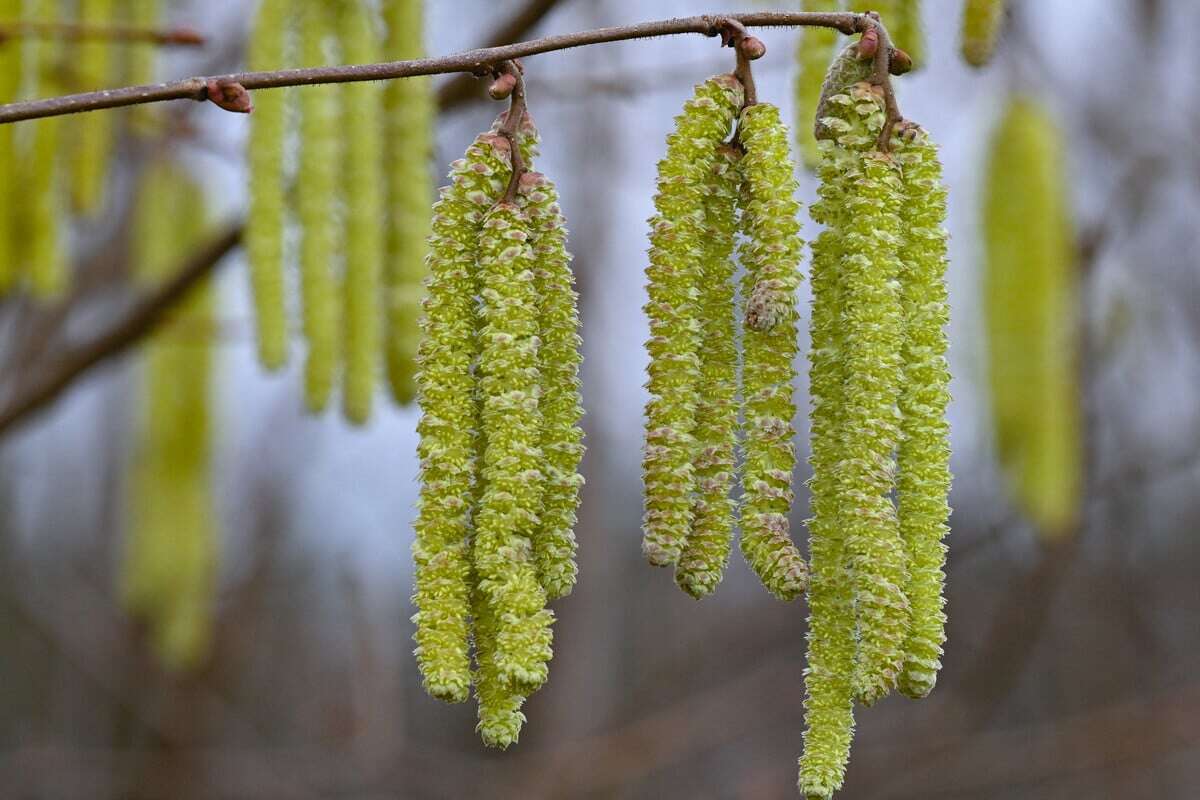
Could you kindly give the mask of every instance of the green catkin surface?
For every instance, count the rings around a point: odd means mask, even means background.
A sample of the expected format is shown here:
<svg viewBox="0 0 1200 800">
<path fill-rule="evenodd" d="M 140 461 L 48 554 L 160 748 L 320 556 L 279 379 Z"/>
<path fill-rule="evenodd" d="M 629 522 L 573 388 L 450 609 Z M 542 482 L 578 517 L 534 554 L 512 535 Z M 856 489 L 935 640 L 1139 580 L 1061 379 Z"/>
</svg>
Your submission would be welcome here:
<svg viewBox="0 0 1200 800">
<path fill-rule="evenodd" d="M 16 245 L 18 211 L 14 192 L 6 190 L 0 193 L 0 296 L 7 294 L 15 285 L 19 276 L 19 250 Z M 7 103 L 16 100 L 20 91 L 22 76 L 22 47 L 14 42 L 0 47 L 0 103 Z M 15 125 L 0 126 L 0 186 L 11 187 L 15 185 L 18 176 Z M 0 19 L 17 19 L 21 17 L 22 0 L 0 0 Z"/>
<path fill-rule="evenodd" d="M 306 407 L 312 412 L 322 411 L 328 404 L 337 372 L 339 351 L 335 262 L 338 233 L 336 206 L 338 182 L 338 128 L 337 86 L 315 85 L 298 92 L 300 145 L 295 195 L 296 211 L 300 229 L 299 260 L 303 332 L 307 346 L 304 368 L 304 392 Z M 300 62 L 313 66 L 329 63 L 326 46 L 333 17 L 325 0 L 309 0 L 301 11 Z"/>
<path fill-rule="evenodd" d="M 429 206 L 433 191 L 430 161 L 433 150 L 433 126 L 436 110 L 430 77 L 419 77 L 385 82 L 383 92 L 386 135 L 384 140 L 387 201 L 386 258 L 386 331 L 387 375 L 392 396 L 399 404 L 411 404 L 415 395 L 415 360 L 419 339 L 419 315 L 430 221 Z M 423 0 L 386 0 L 383 4 L 384 21 L 387 27 L 386 58 L 393 61 L 423 57 Z"/>
<path fill-rule="evenodd" d="M 480 237 L 479 269 L 482 322 L 478 368 L 483 440 L 482 491 L 475 519 L 473 566 L 478 578 L 478 587 L 496 620 L 493 659 L 499 678 L 526 696 L 546 682 L 551 649 L 553 613 L 546 609 L 547 595 L 540 583 L 533 551 L 534 537 L 539 528 L 543 496 L 542 420 L 538 402 L 540 393 L 538 300 L 535 283 L 535 263 L 528 220 L 515 205 L 504 202 L 494 207 L 485 217 Z"/>
<path fill-rule="evenodd" d="M 477 279 L 478 239 L 484 214 L 503 192 L 510 175 L 508 141 L 491 133 L 481 135 L 468 149 L 465 157 L 451 165 L 450 180 L 433 208 L 426 295 L 422 320 L 423 335 L 418 355 L 418 400 L 423 414 L 418 423 L 421 482 L 413 548 L 415 567 L 415 653 L 426 691 L 438 699 L 459 703 L 467 699 L 470 682 L 468 640 L 471 504 L 476 488 L 476 438 L 480 431 L 473 366 L 478 355 Z"/>
<path fill-rule="evenodd" d="M 797 68 L 794 84 L 797 117 L 795 126 L 797 147 L 805 167 L 811 170 L 815 169 L 819 161 L 819 153 L 813 129 L 813 121 L 820 97 L 826 72 L 833 57 L 841 34 L 831 29 L 812 27 L 798 29 Z M 805 11 L 828 12 L 841 10 L 838 0 L 806 0 L 801 4 Z"/>
<path fill-rule="evenodd" d="M 66 256 L 61 238 L 60 220 L 66 217 L 61 190 L 63 160 L 60 156 L 63 120 L 59 117 L 32 122 L 27 132 L 27 152 L 23 153 L 18 167 L 20 184 L 28 195 L 28 202 L 20 205 L 23 257 L 29 289 L 36 298 L 45 299 L 56 297 L 66 288 L 68 278 Z M 26 64 L 35 71 L 27 90 L 34 96 L 51 96 L 65 92 L 59 80 L 62 43 L 53 39 L 30 37 L 22 41 L 26 50 Z M 27 0 L 25 7 L 30 20 L 51 21 L 60 19 L 57 3 L 52 0 Z"/>
<path fill-rule="evenodd" d="M 863 60 L 858 57 L 858 42 L 852 42 L 841 49 L 830 65 L 821 88 L 815 118 L 813 123 L 814 133 L 817 140 L 832 138 L 822 121 L 831 115 L 837 116 L 837 109 L 830 107 L 829 102 L 831 97 L 845 92 L 850 87 L 868 78 L 873 70 L 872 59 Z"/>
<path fill-rule="evenodd" d="M 906 592 L 911 608 L 911 625 L 904 645 L 904 664 L 898 686 L 903 694 L 918 698 L 927 696 L 935 686 L 945 635 L 944 567 L 947 549 L 942 540 L 948 531 L 950 475 L 949 428 L 946 413 L 950 398 L 945 326 L 950 320 L 945 275 L 947 265 L 946 194 L 936 147 L 924 132 L 918 132 L 915 139 L 899 148 L 897 156 L 903 171 L 905 198 L 900 217 L 906 236 L 900 255 L 902 263 L 902 298 L 905 326 L 903 389 L 899 399 L 901 434 L 897 457 L 897 493 L 900 532 L 905 543 L 909 578 Z"/>
<path fill-rule="evenodd" d="M 825 227 L 812 246 L 811 281 L 812 294 L 810 367 L 811 425 L 810 462 L 813 474 L 809 484 L 812 517 L 807 522 L 810 533 L 810 579 L 807 595 L 809 609 L 805 713 L 804 753 L 800 761 L 799 789 L 808 798 L 829 798 L 842 785 L 854 729 L 852 677 L 855 655 L 855 630 L 852 577 L 848 569 L 845 533 L 837 491 L 836 469 L 839 462 L 845 375 L 840 263 L 845 252 L 842 234 L 847 198 L 858 162 L 858 151 L 822 141 L 819 199 L 811 208 L 812 219 Z"/>
<path fill-rule="evenodd" d="M 583 479 L 577 470 L 584 451 L 579 373 L 581 360 L 577 297 L 566 244 L 567 231 L 554 184 L 539 172 L 523 175 L 518 199 L 530 225 L 536 268 L 534 272 L 540 329 L 539 368 L 542 386 L 539 407 L 541 412 L 544 489 L 540 523 L 533 536 L 533 551 L 539 577 L 549 601 L 570 594 L 577 576 L 575 525 Z"/>
<path fill-rule="evenodd" d="M 284 148 L 286 105 L 290 92 L 287 88 L 256 92 L 253 99 L 255 108 L 249 119 L 248 160 L 250 174 L 248 219 L 245 240 L 255 312 L 258 358 L 264 369 L 273 370 L 281 369 L 287 360 L 288 338 L 284 273 L 284 225 L 285 221 Z M 286 35 L 291 16 L 289 3 L 284 0 L 262 0 L 248 46 L 248 68 L 252 70 L 278 69 L 286 63 Z"/>
<path fill-rule="evenodd" d="M 649 266 L 646 270 L 649 300 L 643 309 L 649 318 L 650 336 L 646 346 L 650 357 L 644 459 L 645 506 L 643 551 L 650 563 L 658 567 L 677 563 L 692 524 L 693 458 L 695 446 L 693 432 L 699 374 L 698 268 L 703 250 L 704 220 L 703 215 L 704 189 L 716 158 L 716 147 L 727 138 L 744 93 L 733 76 L 719 76 L 702 83 L 677 117 L 675 131 L 668 137 L 666 156 L 659 162 L 655 205 L 658 212 L 650 220 Z"/>
<path fill-rule="evenodd" d="M 984 310 L 989 347 L 988 360 L 996 444 L 1000 460 L 1019 505 L 1044 538 L 1053 539 L 1070 535 L 1077 526 L 1082 490 L 1082 451 L 1078 377 L 1077 277 L 1072 226 L 1066 196 L 1063 145 L 1060 132 L 1045 110 L 1029 99 L 1013 99 L 994 135 L 988 167 L 983 222 L 987 258 L 984 279 Z"/>
<path fill-rule="evenodd" d="M 924 66 L 925 54 L 924 30 L 922 25 L 920 0 L 895 0 L 895 10 L 892 18 L 884 20 L 893 41 L 894 46 L 905 51 L 912 60 L 914 70 Z"/>
<path fill-rule="evenodd" d="M 865 83 L 852 88 L 846 113 L 857 117 L 848 136 L 839 138 L 840 145 L 863 150 L 852 188 L 848 195 L 841 234 L 847 254 L 841 261 L 845 375 L 840 462 L 837 469 L 839 507 L 849 510 L 844 518 L 848 555 L 852 565 L 858 646 L 853 681 L 855 698 L 869 706 L 896 687 L 909 620 L 906 557 L 891 496 L 895 475 L 893 456 L 899 437 L 898 400 L 902 376 L 901 352 L 904 331 L 899 283 L 900 263 L 898 254 L 902 233 L 899 216 L 903 199 L 898 168 L 891 158 L 873 151 L 874 139 L 883 123 L 882 103 Z"/>
<path fill-rule="evenodd" d="M 500 624 L 485 593 L 477 590 L 471 592 L 476 668 L 474 675 L 478 722 L 476 729 L 484 743 L 490 747 L 505 749 L 518 741 L 520 731 L 526 719 L 521 709 L 526 697 L 501 676 L 495 660 L 497 631 Z"/>
<path fill-rule="evenodd" d="M 213 356 L 210 340 L 214 299 L 211 285 L 204 283 L 184 301 L 173 323 L 148 341 L 144 359 L 142 422 L 138 433 L 130 485 L 132 517 L 122 573 L 122 599 L 127 610 L 147 621 L 154 649 L 165 664 L 178 670 L 198 666 L 209 650 L 216 563 L 216 537 L 210 470 L 211 413 L 209 404 Z M 151 166 L 143 178 L 135 222 L 138 278 L 151 283 L 167 279 L 181 249 L 201 240 L 204 230 L 203 198 L 198 186 L 183 172 L 162 162 Z M 179 219 L 195 220 L 195 226 L 185 227 L 181 242 Z"/>
<path fill-rule="evenodd" d="M 742 383 L 745 433 L 740 551 L 769 592 L 781 600 L 792 600 L 806 588 L 807 568 L 789 533 L 789 514 L 794 496 L 792 478 L 795 465 L 793 380 L 795 376 L 793 362 L 798 351 L 796 293 L 801 278 L 800 261 L 803 244 L 799 236 L 798 204 L 794 199 L 796 184 L 788 151 L 788 135 L 776 107 L 760 103 L 741 112 L 740 138 L 746 152 L 741 163 L 743 181 L 740 259 L 746 271 L 743 294 L 746 304 L 743 343 L 744 354 Z"/>
<path fill-rule="evenodd" d="M 73 199 L 75 208 L 85 214 L 92 214 L 100 209 L 112 142 L 114 116 L 109 113 L 81 114 L 73 123 Z M 81 92 L 107 88 L 114 82 L 113 61 L 115 45 L 102 39 L 83 40 L 78 45 L 78 59 L 76 63 Z M 104 25 L 114 23 L 114 0 L 79 0 L 78 17 L 81 24 Z"/>
<path fill-rule="evenodd" d="M 698 304 L 701 324 L 699 386 L 695 431 L 696 451 L 694 459 L 696 490 L 693 506 L 693 525 L 675 570 L 675 582 L 686 592 L 697 599 L 712 593 L 722 579 L 732 544 L 735 502 L 730 495 L 735 469 L 735 450 L 738 423 L 736 322 L 733 250 L 737 227 L 736 206 L 740 182 L 740 151 L 722 144 L 705 188 L 704 223 Z"/>
<path fill-rule="evenodd" d="M 966 0 L 963 12 L 961 34 L 961 51 L 964 59 L 972 66 L 981 67 L 989 62 L 994 52 L 1000 33 L 1007 5 L 1006 0 Z"/>
<path fill-rule="evenodd" d="M 365 424 L 370 416 L 382 343 L 383 301 L 381 296 L 384 240 L 384 180 L 381 170 L 383 147 L 382 86 L 376 82 L 357 82 L 341 86 L 341 130 L 345 132 L 345 146 L 343 150 L 343 186 L 345 205 L 345 268 L 343 282 L 343 326 L 344 330 L 343 411 L 346 419 L 355 424 Z M 342 42 L 342 59 L 347 63 L 373 63 L 379 60 L 380 48 L 369 7 L 358 0 L 340 0 L 337 27 Z"/>
</svg>

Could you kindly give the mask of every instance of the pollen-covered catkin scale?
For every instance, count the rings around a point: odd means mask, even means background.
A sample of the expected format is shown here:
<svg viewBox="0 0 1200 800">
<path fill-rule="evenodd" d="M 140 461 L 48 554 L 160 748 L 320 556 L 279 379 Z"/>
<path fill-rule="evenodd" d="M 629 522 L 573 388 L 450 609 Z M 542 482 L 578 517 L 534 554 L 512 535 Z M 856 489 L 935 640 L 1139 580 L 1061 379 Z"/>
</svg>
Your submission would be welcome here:
<svg viewBox="0 0 1200 800">
<path fill-rule="evenodd" d="M 433 149 L 434 96 L 430 77 L 416 77 L 386 82 L 383 89 L 384 120 L 386 125 L 384 166 L 387 184 L 385 261 L 386 363 L 391 396 L 400 404 L 412 403 L 415 393 L 415 357 L 418 349 L 420 305 L 425 269 L 426 240 L 430 227 L 429 202 L 432 191 L 430 160 Z M 423 57 L 423 0 L 384 0 L 383 16 L 387 31 L 385 58 L 392 61 Z"/>
<path fill-rule="evenodd" d="M 962 55 L 969 65 L 981 68 L 990 61 L 1000 34 L 1008 0 L 966 0 L 962 16 L 961 45 Z"/>
<path fill-rule="evenodd" d="M 794 88 L 796 103 L 796 138 L 798 150 L 806 168 L 815 169 L 819 161 L 819 153 L 815 136 L 813 121 L 819 101 L 825 75 L 840 37 L 838 31 L 819 27 L 801 27 L 798 34 L 797 55 L 797 67 Z M 840 3 L 835 0 L 806 0 L 802 4 L 804 11 L 829 12 L 840 10 Z"/>
<path fill-rule="evenodd" d="M 844 146 L 862 149 L 859 172 L 847 197 L 841 233 L 847 254 L 841 261 L 845 375 L 840 462 L 838 466 L 838 501 L 845 514 L 848 553 L 853 573 L 858 645 L 853 682 L 856 699 L 869 706 L 895 687 L 901 665 L 909 615 L 905 589 L 907 585 L 906 557 L 891 496 L 895 471 L 893 456 L 899 437 L 897 406 L 902 376 L 901 351 L 904 333 L 899 283 L 900 265 L 898 254 L 902 233 L 898 214 L 903 200 L 898 167 L 889 156 L 874 151 L 871 136 L 881 129 L 884 114 L 882 99 L 865 82 L 852 88 L 847 112 L 866 124 L 838 141 Z"/>
<path fill-rule="evenodd" d="M 12 289 L 20 274 L 18 267 L 19 250 L 16 245 L 17 202 L 13 191 L 0 191 L 0 297 Z M 22 79 L 22 47 L 11 43 L 0 48 L 0 103 L 9 103 L 15 101 L 20 90 Z M 16 125 L 2 125 L 0 129 L 0 187 L 14 186 L 18 175 L 15 131 Z M 0 0 L 0 19 L 18 19 L 21 15 L 22 0 Z"/>
<path fill-rule="evenodd" d="M 295 193 L 296 211 L 300 229 L 299 262 L 303 331 L 307 347 L 304 368 L 304 395 L 307 408 L 314 413 L 327 407 L 333 387 L 338 363 L 338 306 L 336 301 L 335 252 L 338 236 L 335 208 L 338 170 L 337 86 L 313 85 L 298 93 L 300 145 Z M 313 66 L 327 63 L 326 46 L 333 17 L 325 0 L 308 0 L 301 12 L 300 50 L 302 63 Z"/>
<path fill-rule="evenodd" d="M 418 355 L 418 400 L 423 414 L 418 423 L 421 481 L 413 551 L 415 565 L 416 655 L 427 693 L 439 699 L 458 703 L 467 699 L 470 682 L 468 646 L 471 504 L 476 485 L 476 438 L 480 430 L 473 367 L 478 356 L 477 267 L 479 256 L 479 235 L 484 214 L 503 192 L 511 174 L 507 141 L 494 133 L 480 135 L 468 149 L 465 158 L 452 164 L 451 181 L 433 207 L 426 297 L 422 319 L 423 336 Z"/>
<path fill-rule="evenodd" d="M 365 424 L 371 413 L 382 341 L 383 306 L 381 295 L 384 247 L 384 188 L 381 170 L 383 148 L 382 87 L 376 82 L 352 82 L 340 88 L 342 104 L 341 122 L 346 138 L 343 154 L 343 187 L 345 202 L 345 267 L 343 279 L 343 309 L 342 322 L 344 331 L 343 410 L 345 418 L 355 424 Z M 373 63 L 379 60 L 379 45 L 370 8 L 358 0 L 340 0 L 337 27 L 342 45 L 342 60 L 354 64 Z"/>
<path fill-rule="evenodd" d="M 539 408 L 541 413 L 544 490 L 539 525 L 533 536 L 533 549 L 539 577 L 550 601 L 570 593 L 577 575 L 575 556 L 577 545 L 574 532 L 582 478 L 577 470 L 584 451 L 579 372 L 581 360 L 577 297 L 566 244 L 566 228 L 554 184 L 541 173 L 530 172 L 522 176 L 518 201 L 529 222 L 536 265 L 535 281 L 540 329 L 539 366 L 541 385 Z"/>
<path fill-rule="evenodd" d="M 732 255 L 736 232 L 736 203 L 740 182 L 740 152 L 732 146 L 721 144 L 705 189 L 703 250 L 700 268 L 698 307 L 701 324 L 699 387 L 695 429 L 696 453 L 694 458 L 696 490 L 693 508 L 693 525 L 675 570 L 676 583 L 691 596 L 701 598 L 713 592 L 722 579 L 731 549 L 735 504 L 730 494 L 734 474 L 738 411 L 734 263 Z"/>
<path fill-rule="evenodd" d="M 521 728 L 526 720 L 521 708 L 526 698 L 524 694 L 513 688 L 511 682 L 501 676 L 495 660 L 497 631 L 500 623 L 485 593 L 477 589 L 471 592 L 476 668 L 473 674 L 477 704 L 478 723 L 476 729 L 485 745 L 504 749 L 517 742 Z"/>
<path fill-rule="evenodd" d="M 1064 148 L 1059 129 L 1046 110 L 1028 98 L 1013 99 L 993 137 L 988 167 L 983 222 L 987 258 L 984 279 L 984 308 L 988 346 L 988 364 L 996 448 L 1017 502 L 1042 537 L 1051 540 L 1071 535 L 1078 523 L 1083 483 L 1083 453 L 1079 382 L 1078 281 L 1074 237 L 1067 198 Z"/>
<path fill-rule="evenodd" d="M 255 108 L 249 119 L 248 158 L 250 178 L 246 236 L 246 246 L 254 305 L 259 362 L 268 370 L 280 369 L 286 363 L 288 330 L 285 300 L 284 262 L 284 230 L 285 216 L 284 155 L 285 117 L 288 89 L 273 89 L 255 93 Z M 285 64 L 287 27 L 291 17 L 287 0 L 262 0 L 248 44 L 248 68 L 252 70 L 278 69 Z"/>
<path fill-rule="evenodd" d="M 692 524 L 694 417 L 698 390 L 700 324 L 697 318 L 698 270 L 703 250 L 704 220 L 704 188 L 716 157 L 716 147 L 726 139 L 743 98 L 742 86 L 730 75 L 711 78 L 699 87 L 676 120 L 676 130 L 668 137 L 666 154 L 658 166 L 656 214 L 651 220 L 646 312 L 651 332 L 646 346 L 650 357 L 644 459 L 645 506 L 643 552 L 651 564 L 661 567 L 677 563 Z"/>
<path fill-rule="evenodd" d="M 526 696 L 546 681 L 551 648 L 553 614 L 546 608 L 547 596 L 539 581 L 532 543 L 540 524 L 543 490 L 541 438 L 538 301 L 535 284 L 535 263 L 528 220 L 515 205 L 503 201 L 486 214 L 480 236 L 479 280 L 483 327 L 479 331 L 480 351 L 478 366 L 483 441 L 482 490 L 476 515 L 472 557 L 479 588 L 496 620 L 493 661 L 501 677 Z"/>
<path fill-rule="evenodd" d="M 800 280 L 801 239 L 792 163 L 788 153 L 788 135 L 775 106 L 760 103 L 742 111 L 739 135 L 746 152 L 740 164 L 743 173 L 740 259 L 746 271 L 743 293 L 746 301 L 742 389 L 745 424 L 745 452 L 741 514 L 741 553 L 768 590 L 781 600 L 791 600 L 804 590 L 807 580 L 807 567 L 790 536 L 788 515 L 794 498 L 792 479 L 795 465 L 793 380 L 795 376 L 793 361 L 798 351 L 796 293 Z"/>
<path fill-rule="evenodd" d="M 80 115 L 75 122 L 73 147 L 75 151 L 73 160 L 74 172 L 72 184 L 74 207 L 86 215 L 97 211 L 100 204 L 112 145 L 113 115 L 104 112 Z M 113 43 L 102 39 L 82 40 L 78 45 L 76 68 L 81 90 L 92 91 L 109 87 L 113 80 L 112 69 Z M 114 22 L 114 0 L 79 0 L 78 17 L 81 25 L 108 25 Z"/>
<path fill-rule="evenodd" d="M 830 99 L 847 91 L 849 87 L 866 80 L 873 70 L 872 60 L 860 58 L 857 42 L 852 42 L 841 49 L 830 66 L 822 84 L 813 125 L 815 138 L 819 140 L 832 138 L 832 132 L 827 129 L 824 120 L 832 116 L 837 118 L 839 110 L 830 106 Z"/>
<path fill-rule="evenodd" d="M 900 215 L 906 238 L 900 252 L 905 335 L 903 388 L 900 396 L 901 434 L 897 457 L 897 489 L 899 525 L 907 553 L 908 573 L 907 593 L 911 611 L 911 622 L 904 648 L 904 666 L 897 685 L 909 697 L 927 697 L 936 682 L 945 635 L 945 622 L 943 590 L 946 547 L 942 541 L 948 530 L 950 475 L 949 427 L 945 417 L 950 398 L 945 326 L 949 318 L 945 279 L 948 234 L 942 226 L 946 216 L 946 189 L 942 184 L 937 149 L 925 132 L 917 132 L 914 139 L 897 147 L 897 157 L 902 167 L 905 197 Z"/>
</svg>

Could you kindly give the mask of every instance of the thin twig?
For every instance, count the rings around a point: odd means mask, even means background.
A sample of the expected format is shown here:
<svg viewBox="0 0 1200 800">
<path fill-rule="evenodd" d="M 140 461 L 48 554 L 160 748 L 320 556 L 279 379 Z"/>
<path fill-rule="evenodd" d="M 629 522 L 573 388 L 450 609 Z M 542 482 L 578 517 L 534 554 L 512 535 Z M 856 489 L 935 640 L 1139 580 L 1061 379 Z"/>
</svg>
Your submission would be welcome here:
<svg viewBox="0 0 1200 800">
<path fill-rule="evenodd" d="M 195 29 L 184 27 L 164 29 L 136 26 L 44 21 L 17 21 L 0 23 L 0 45 L 15 38 L 30 38 L 61 39 L 70 41 L 101 40 L 112 42 L 149 43 L 165 46 L 188 46 L 197 47 L 206 45 L 206 38 Z"/>
<path fill-rule="evenodd" d="M 130 87 L 15 103 L 0 106 L 0 123 L 4 123 L 179 99 L 207 101 L 209 85 L 239 84 L 249 90 L 388 79 L 459 72 L 483 75 L 492 73 L 500 63 L 539 54 L 590 45 L 688 33 L 716 36 L 731 19 L 749 27 L 827 27 L 849 35 L 882 25 L 867 15 L 844 12 L 758 12 L 752 13 L 687 17 L 550 36 L 511 45 L 473 50 L 442 57 L 361 65 L 307 68 L 198 77 L 167 83 Z M 891 93 L 885 64 L 881 84 Z"/>
<path fill-rule="evenodd" d="M 880 151 L 890 152 L 892 135 L 896 125 L 903 120 L 890 79 L 894 49 L 889 33 L 877 14 L 871 12 L 866 15 L 878 36 L 878 43 L 874 58 L 873 72 L 869 80 L 872 85 L 882 88 L 885 102 L 885 120 L 878 139 L 877 147 Z"/>
<path fill-rule="evenodd" d="M 172 278 L 140 299 L 131 311 L 98 336 L 63 356 L 49 372 L 35 379 L 15 398 L 0 410 L 0 434 L 51 402 L 79 376 L 101 362 L 125 351 L 162 323 L 167 314 L 192 288 L 213 271 L 218 263 L 240 243 L 242 234 L 242 225 L 234 225 L 215 238 L 201 250 Z"/>
<path fill-rule="evenodd" d="M 509 183 L 502 201 L 509 204 L 515 200 L 522 176 L 528 171 L 520 150 L 518 133 L 526 116 L 527 106 L 524 80 L 520 64 L 514 60 L 503 64 L 500 73 L 512 75 L 515 79 L 515 84 L 510 97 L 510 105 L 504 122 L 499 131 L 508 141 L 510 148 L 510 158 L 512 171 Z"/>
</svg>

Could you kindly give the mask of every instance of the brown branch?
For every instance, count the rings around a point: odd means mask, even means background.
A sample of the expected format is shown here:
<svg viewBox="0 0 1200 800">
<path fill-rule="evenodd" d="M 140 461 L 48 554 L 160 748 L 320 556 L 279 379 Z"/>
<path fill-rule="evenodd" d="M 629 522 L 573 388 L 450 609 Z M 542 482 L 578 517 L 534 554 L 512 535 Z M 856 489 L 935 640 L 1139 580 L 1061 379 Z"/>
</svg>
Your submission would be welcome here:
<svg viewBox="0 0 1200 800">
<path fill-rule="evenodd" d="M 897 124 L 903 121 L 890 79 L 893 59 L 895 52 L 889 33 L 877 14 L 870 12 L 866 16 L 878 37 L 877 49 L 874 54 L 873 72 L 869 80 L 872 85 L 879 87 L 883 90 L 885 105 L 885 120 L 878 139 L 877 148 L 883 152 L 890 152 L 892 135 Z"/>
<path fill-rule="evenodd" d="M 502 65 L 501 74 L 510 76 L 514 79 L 510 96 L 510 105 L 504 122 L 499 131 L 509 143 L 511 165 L 512 169 L 510 180 L 502 201 L 511 204 L 515 199 L 522 177 L 527 171 L 519 144 L 518 133 L 526 116 L 527 108 L 525 88 L 521 65 L 516 60 Z"/>
<path fill-rule="evenodd" d="M 824 27 L 837 30 L 847 35 L 883 26 L 867 15 L 844 12 L 758 12 L 726 15 L 707 15 L 671 19 L 550 36 L 511 45 L 478 49 L 441 57 L 360 65 L 308 68 L 197 77 L 167 83 L 130 87 L 22 102 L 0 106 L 0 123 L 5 123 L 180 99 L 207 101 L 210 82 L 217 81 L 216 85 L 239 84 L 248 90 L 378 80 L 459 72 L 480 75 L 491 74 L 501 63 L 538 54 L 597 44 L 690 33 L 716 37 L 731 20 L 749 27 Z M 882 86 L 891 94 L 885 65 Z"/>
<path fill-rule="evenodd" d="M 100 335 L 68 352 L 47 372 L 37 377 L 0 410 L 0 434 L 4 433 L 53 401 L 82 374 L 111 357 L 121 354 L 162 323 L 168 312 L 200 281 L 211 273 L 222 259 L 240 243 L 243 229 L 241 225 L 234 225 L 216 237 L 187 262 L 175 276 L 140 299 L 131 310 Z"/>
<path fill-rule="evenodd" d="M 91 24 L 66 22 L 18 21 L 0 24 L 0 44 L 14 38 L 34 38 L 61 39 L 71 41 L 97 40 L 125 43 L 149 43 L 164 46 L 205 46 L 206 38 L 197 30 L 185 27 L 162 29 L 136 26 Z"/>
</svg>

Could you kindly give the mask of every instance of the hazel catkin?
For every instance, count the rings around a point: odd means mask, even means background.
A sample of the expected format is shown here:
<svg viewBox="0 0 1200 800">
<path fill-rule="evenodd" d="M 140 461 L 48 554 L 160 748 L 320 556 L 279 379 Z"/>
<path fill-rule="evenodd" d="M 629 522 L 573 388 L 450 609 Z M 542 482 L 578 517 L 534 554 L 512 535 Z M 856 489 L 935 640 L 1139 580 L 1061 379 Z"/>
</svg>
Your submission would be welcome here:
<svg viewBox="0 0 1200 800">
<path fill-rule="evenodd" d="M 17 236 L 18 205 L 12 192 L 0 192 L 0 296 L 7 294 L 17 282 L 21 274 L 19 267 L 20 250 L 17 246 Z M 11 44 L 0 48 L 0 103 L 9 103 L 17 99 L 22 83 L 22 47 Z M 0 129 L 0 186 L 8 187 L 15 185 L 19 173 L 16 146 L 15 125 L 2 125 Z M 22 0 L 0 0 L 0 19 L 17 19 L 21 14 Z"/>
<path fill-rule="evenodd" d="M 796 105 L 796 139 L 798 151 L 806 168 L 815 169 L 819 161 L 819 152 L 813 130 L 812 120 L 819 102 L 825 74 L 834 55 L 839 36 L 836 30 L 818 27 L 801 27 L 798 34 L 796 75 L 794 81 L 794 90 Z M 805 11 L 828 12 L 840 10 L 840 3 L 835 0 L 805 0 L 803 6 Z"/>
<path fill-rule="evenodd" d="M 961 51 L 965 61 L 973 67 L 982 67 L 990 61 L 1001 32 L 1007 4 L 1007 0 L 966 0 L 963 11 L 961 34 Z"/>
<path fill-rule="evenodd" d="M 113 116 L 104 112 L 80 115 L 75 122 L 73 141 L 74 151 L 72 185 L 74 208 L 86 215 L 99 211 L 113 138 Z M 100 39 L 81 41 L 78 46 L 77 73 L 83 90 L 91 91 L 107 88 L 112 81 L 113 43 Z M 114 0 L 79 0 L 78 19 L 82 25 L 108 25 L 114 22 Z"/>
</svg>

